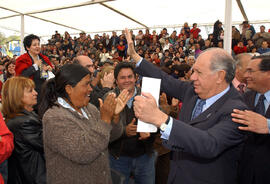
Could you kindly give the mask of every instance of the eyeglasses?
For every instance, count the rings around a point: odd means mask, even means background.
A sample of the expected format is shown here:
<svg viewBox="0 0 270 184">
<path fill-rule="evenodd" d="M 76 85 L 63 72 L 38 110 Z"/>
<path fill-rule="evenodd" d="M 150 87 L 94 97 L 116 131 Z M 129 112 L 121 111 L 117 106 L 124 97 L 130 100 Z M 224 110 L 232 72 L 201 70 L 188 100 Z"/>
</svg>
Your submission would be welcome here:
<svg viewBox="0 0 270 184">
<path fill-rule="evenodd" d="M 90 65 L 86 65 L 86 68 L 89 68 L 95 66 L 92 64 Z"/>
<path fill-rule="evenodd" d="M 251 74 L 252 74 L 259 71 L 264 72 L 260 70 L 257 70 L 247 69 L 245 72 L 250 75 Z"/>
</svg>

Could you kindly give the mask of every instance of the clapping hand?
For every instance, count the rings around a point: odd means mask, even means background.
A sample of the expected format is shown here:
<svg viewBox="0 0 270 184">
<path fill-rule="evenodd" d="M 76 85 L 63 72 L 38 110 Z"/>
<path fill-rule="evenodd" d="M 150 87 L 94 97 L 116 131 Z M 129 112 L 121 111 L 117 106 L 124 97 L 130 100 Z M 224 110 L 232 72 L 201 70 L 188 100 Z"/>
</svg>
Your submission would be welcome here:
<svg viewBox="0 0 270 184">
<path fill-rule="evenodd" d="M 116 98 L 116 102 L 117 102 L 114 114 L 117 115 L 123 110 L 126 105 L 128 101 L 131 97 L 130 93 L 129 92 L 127 89 L 123 89 L 125 90 L 122 90 L 118 97 Z"/>
<path fill-rule="evenodd" d="M 52 67 L 49 65 L 43 65 L 43 70 L 46 71 L 52 71 Z"/>
<path fill-rule="evenodd" d="M 99 98 L 100 106 L 100 115 L 102 120 L 109 124 L 111 123 L 115 110 L 116 106 L 116 101 L 115 94 L 113 93 L 111 93 L 105 98 L 104 102 L 100 99 Z"/>
<path fill-rule="evenodd" d="M 103 78 L 100 80 L 102 81 L 100 81 L 103 88 L 107 87 L 108 88 L 112 88 L 114 84 L 115 79 L 114 78 L 113 72 L 109 72 L 111 73 L 105 73 Z"/>
<path fill-rule="evenodd" d="M 159 103 L 161 105 L 168 105 L 166 93 L 163 92 L 160 96 Z"/>
</svg>

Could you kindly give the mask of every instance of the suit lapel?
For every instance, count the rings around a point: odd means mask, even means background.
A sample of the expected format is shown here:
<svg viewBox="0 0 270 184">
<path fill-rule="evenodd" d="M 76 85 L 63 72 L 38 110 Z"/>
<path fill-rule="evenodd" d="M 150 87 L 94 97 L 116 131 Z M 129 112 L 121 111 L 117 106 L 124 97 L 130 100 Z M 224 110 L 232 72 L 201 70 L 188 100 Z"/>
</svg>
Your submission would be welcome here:
<svg viewBox="0 0 270 184">
<path fill-rule="evenodd" d="M 255 107 L 254 102 L 255 104 L 255 99 L 257 92 L 253 91 L 248 91 L 248 92 L 244 94 L 245 101 L 249 108 L 253 111 L 254 111 Z M 269 106 L 266 112 L 265 117 L 268 118 L 270 117 L 270 106 Z"/>
<path fill-rule="evenodd" d="M 194 107 L 195 107 L 198 97 L 197 95 L 196 95 L 192 97 L 187 101 L 184 103 L 187 104 L 185 108 L 183 108 L 184 111 L 182 112 L 180 116 L 182 116 L 181 120 L 182 118 L 184 122 L 190 122 L 190 121 Z"/>
<path fill-rule="evenodd" d="M 219 108 L 222 103 L 218 102 L 219 100 L 217 101 L 202 113 L 197 117 L 194 119 L 190 121 L 190 125 L 193 125 L 204 121 L 209 118 L 216 113 L 216 112 Z"/>
<path fill-rule="evenodd" d="M 248 107 L 252 110 L 254 110 L 255 106 L 254 105 L 255 101 L 256 93 L 255 91 L 247 91 L 244 95 L 244 100 Z"/>
</svg>

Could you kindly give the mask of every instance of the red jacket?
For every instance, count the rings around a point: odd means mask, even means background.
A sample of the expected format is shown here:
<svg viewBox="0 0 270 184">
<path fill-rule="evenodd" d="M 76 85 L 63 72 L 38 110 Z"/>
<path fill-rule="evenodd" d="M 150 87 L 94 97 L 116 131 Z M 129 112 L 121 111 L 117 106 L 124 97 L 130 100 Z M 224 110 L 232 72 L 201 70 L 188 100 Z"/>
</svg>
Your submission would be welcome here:
<svg viewBox="0 0 270 184">
<path fill-rule="evenodd" d="M 194 38 L 197 39 L 198 36 L 201 31 L 199 28 L 194 29 L 193 27 L 190 31 L 192 33 Z"/>
<path fill-rule="evenodd" d="M 242 47 L 238 47 L 236 44 L 233 49 L 236 55 L 242 53 L 246 53 L 247 51 L 247 47 L 246 46 Z"/>
<path fill-rule="evenodd" d="M 1 163 L 7 159 L 11 154 L 13 150 L 14 146 L 13 139 L 13 135 L 9 130 L 6 125 L 4 121 L 1 112 L 0 114 L 0 134 L 1 138 L 0 145 L 0 163 Z M 1 174 L 0 175 L 0 184 L 3 184 L 4 182 L 4 181 Z"/>
<path fill-rule="evenodd" d="M 26 53 L 22 55 L 16 59 L 15 68 L 16 76 L 22 75 L 21 74 L 23 71 L 24 70 L 28 68 L 33 65 L 32 60 L 32 59 L 28 53 Z M 47 56 L 40 54 L 39 53 L 39 57 L 43 60 L 49 65 L 53 68 L 53 67 Z"/>
</svg>

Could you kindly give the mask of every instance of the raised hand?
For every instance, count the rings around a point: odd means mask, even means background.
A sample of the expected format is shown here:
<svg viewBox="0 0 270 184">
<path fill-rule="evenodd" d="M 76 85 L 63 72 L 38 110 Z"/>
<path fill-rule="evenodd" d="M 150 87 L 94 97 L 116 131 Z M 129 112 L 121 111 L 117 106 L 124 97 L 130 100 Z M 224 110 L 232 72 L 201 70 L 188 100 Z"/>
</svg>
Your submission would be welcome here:
<svg viewBox="0 0 270 184">
<path fill-rule="evenodd" d="M 172 104 L 170 104 L 174 107 L 177 107 L 179 103 L 179 100 L 175 98 L 172 98 Z"/>
<path fill-rule="evenodd" d="M 163 92 L 160 96 L 160 97 L 159 101 L 160 105 L 168 105 L 166 93 Z"/>
<path fill-rule="evenodd" d="M 163 112 L 166 112 L 164 113 L 169 114 L 171 110 L 170 106 L 168 105 L 166 93 L 163 92 L 160 96 L 159 102 L 161 109 L 162 107 Z"/>
<path fill-rule="evenodd" d="M 137 54 L 135 50 L 134 45 L 132 38 L 132 36 L 129 30 L 126 27 L 125 32 L 125 33 L 127 41 L 128 46 L 127 53 L 136 63 L 139 61 L 140 61 L 141 57 Z"/>
<path fill-rule="evenodd" d="M 122 90 L 118 97 L 116 98 L 116 102 L 117 102 L 114 114 L 116 115 L 120 113 L 124 108 L 128 101 L 131 97 L 129 91 L 127 89 L 123 89 L 125 90 Z"/>
<path fill-rule="evenodd" d="M 115 81 L 113 72 L 109 72 L 111 73 L 105 73 L 103 79 L 100 80 L 102 81 L 100 81 L 103 88 L 107 87 L 108 88 L 112 88 L 114 84 L 114 80 Z"/>
<path fill-rule="evenodd" d="M 135 54 L 136 52 L 135 51 L 134 44 L 132 38 L 132 36 L 129 30 L 126 28 L 125 30 L 126 40 L 127 38 L 128 47 L 127 54 L 130 56 Z"/>
<path fill-rule="evenodd" d="M 110 93 L 105 99 L 104 102 L 100 99 L 99 98 L 100 106 L 100 115 L 102 120 L 109 124 L 111 123 L 115 110 L 116 104 L 115 94 L 114 93 Z"/>
</svg>

